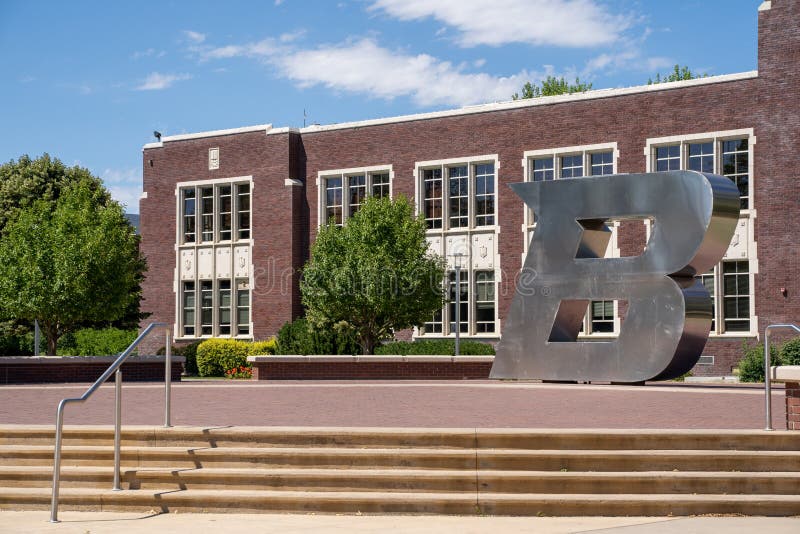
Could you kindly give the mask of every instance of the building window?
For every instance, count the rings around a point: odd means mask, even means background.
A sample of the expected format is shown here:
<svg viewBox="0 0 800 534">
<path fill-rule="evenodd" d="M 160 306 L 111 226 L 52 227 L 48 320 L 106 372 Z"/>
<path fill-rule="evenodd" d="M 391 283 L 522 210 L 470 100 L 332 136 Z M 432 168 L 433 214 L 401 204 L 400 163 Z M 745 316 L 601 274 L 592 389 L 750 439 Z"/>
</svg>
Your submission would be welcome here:
<svg viewBox="0 0 800 534">
<path fill-rule="evenodd" d="M 659 139 L 652 139 L 648 141 L 652 162 L 651 169 L 657 172 L 685 169 L 726 176 L 734 182 L 739 190 L 742 209 L 750 209 L 749 191 L 751 154 L 753 141 L 752 130 L 733 131 L 665 138 L 669 140 L 663 142 Z"/>
<path fill-rule="evenodd" d="M 235 302 L 231 279 L 221 279 L 216 281 L 208 280 L 199 281 L 200 296 L 200 313 L 196 315 L 196 282 L 182 282 L 182 298 L 181 331 L 183 337 L 195 337 L 198 330 L 202 337 L 220 336 L 229 337 L 234 333 L 240 336 L 246 336 L 250 334 L 250 293 L 248 280 L 236 279 Z"/>
<path fill-rule="evenodd" d="M 250 238 L 250 185 L 246 184 L 223 183 L 211 186 L 192 187 L 184 187 L 180 188 L 181 200 L 182 244 L 196 243 L 196 228 L 200 226 L 200 243 L 212 243 L 222 241 L 231 241 L 234 234 L 241 240 Z M 236 209 L 234 210 L 233 193 L 235 189 L 237 198 Z M 200 198 L 200 211 L 196 209 L 196 198 Z M 237 222 L 235 230 L 233 226 L 234 221 Z"/>
<path fill-rule="evenodd" d="M 725 260 L 710 271 L 698 276 L 707 290 L 712 300 L 712 317 L 711 334 L 718 334 L 742 332 L 751 333 L 751 327 L 750 302 L 751 304 L 749 262 L 745 260 L 739 260 L 731 261 Z"/>
<path fill-rule="evenodd" d="M 597 176 L 613 174 L 613 155 L 612 151 L 603 151 L 603 152 L 590 153 L 590 174 L 593 176 Z"/>
<path fill-rule="evenodd" d="M 341 226 L 360 209 L 368 196 L 383 198 L 390 198 L 390 188 L 391 169 L 388 165 L 380 167 L 367 167 L 339 170 L 325 171 L 319 172 L 320 198 L 320 224 L 332 224 Z"/>
<path fill-rule="evenodd" d="M 615 329 L 615 308 L 613 300 L 603 300 L 601 301 L 592 301 L 590 305 L 591 320 L 591 333 L 613 333 Z"/>
<path fill-rule="evenodd" d="M 436 311 L 420 330 L 422 335 L 454 335 L 456 331 L 456 291 L 459 291 L 459 333 L 466 336 L 477 336 L 494 335 L 498 330 L 496 324 L 496 284 L 494 271 L 472 270 L 465 268 L 460 271 L 460 283 L 456 283 L 456 271 L 449 271 L 447 276 L 446 291 L 447 302 L 442 309 Z"/>
<path fill-rule="evenodd" d="M 433 165 L 420 165 L 421 206 L 428 230 L 454 230 L 494 226 L 496 222 L 495 192 L 496 188 L 496 163 L 492 162 L 449 161 L 448 163 Z M 443 187 L 443 176 L 446 177 L 446 187 Z M 441 213 L 447 213 L 447 217 L 443 218 Z"/>
</svg>

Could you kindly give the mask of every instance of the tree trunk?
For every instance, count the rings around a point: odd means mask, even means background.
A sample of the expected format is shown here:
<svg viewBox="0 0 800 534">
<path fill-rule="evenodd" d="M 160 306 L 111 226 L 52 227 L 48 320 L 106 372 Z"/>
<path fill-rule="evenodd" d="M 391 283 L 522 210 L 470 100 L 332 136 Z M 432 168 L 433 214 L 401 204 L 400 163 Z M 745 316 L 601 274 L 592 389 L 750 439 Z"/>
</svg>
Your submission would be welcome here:
<svg viewBox="0 0 800 534">
<path fill-rule="evenodd" d="M 373 355 L 375 346 L 375 340 L 374 336 L 370 333 L 366 334 L 362 334 L 359 336 L 363 355 Z"/>
<path fill-rule="evenodd" d="M 56 354 L 57 342 L 60 336 L 58 332 L 58 326 L 53 324 L 45 323 L 40 325 L 41 329 L 45 335 L 47 343 L 47 356 L 55 356 Z"/>
</svg>

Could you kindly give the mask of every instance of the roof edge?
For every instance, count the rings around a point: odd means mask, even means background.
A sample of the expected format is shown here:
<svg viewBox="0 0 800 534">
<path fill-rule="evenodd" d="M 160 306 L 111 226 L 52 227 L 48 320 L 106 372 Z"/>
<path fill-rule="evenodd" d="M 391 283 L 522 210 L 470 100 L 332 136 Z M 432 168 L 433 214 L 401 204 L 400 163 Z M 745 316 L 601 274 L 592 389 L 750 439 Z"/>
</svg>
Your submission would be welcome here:
<svg viewBox="0 0 800 534">
<path fill-rule="evenodd" d="M 148 143 L 144 145 L 143 149 L 156 148 L 160 148 L 167 142 L 181 141 L 186 140 L 229 135 L 244 133 L 263 131 L 268 134 L 272 129 L 272 124 L 257 125 L 228 129 L 215 130 L 193 133 L 165 136 L 160 139 L 160 142 Z"/>
</svg>

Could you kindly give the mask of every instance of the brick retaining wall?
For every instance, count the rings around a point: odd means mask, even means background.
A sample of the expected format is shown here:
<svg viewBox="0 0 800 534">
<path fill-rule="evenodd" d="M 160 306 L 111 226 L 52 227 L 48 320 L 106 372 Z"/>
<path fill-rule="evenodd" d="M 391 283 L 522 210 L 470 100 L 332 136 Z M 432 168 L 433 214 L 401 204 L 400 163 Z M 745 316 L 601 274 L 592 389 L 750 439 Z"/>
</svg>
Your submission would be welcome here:
<svg viewBox="0 0 800 534">
<path fill-rule="evenodd" d="M 388 355 L 386 356 L 252 356 L 247 358 L 253 368 L 253 380 L 299 380 L 396 379 L 488 379 L 494 356 L 402 356 Z"/>
<path fill-rule="evenodd" d="M 48 357 L 0 357 L 0 384 L 24 384 L 77 382 L 88 383 L 96 381 L 115 359 L 115 357 Z M 164 381 L 164 356 L 133 356 L 121 366 L 123 382 Z M 180 381 L 185 358 L 181 356 L 172 356 L 172 381 Z"/>
</svg>

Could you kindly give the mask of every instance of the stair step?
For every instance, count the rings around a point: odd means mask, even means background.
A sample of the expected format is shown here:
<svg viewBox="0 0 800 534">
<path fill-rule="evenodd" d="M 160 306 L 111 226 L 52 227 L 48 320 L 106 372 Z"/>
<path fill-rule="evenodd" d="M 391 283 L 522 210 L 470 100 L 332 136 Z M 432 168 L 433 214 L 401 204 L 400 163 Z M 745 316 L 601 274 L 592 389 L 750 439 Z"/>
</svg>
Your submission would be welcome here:
<svg viewBox="0 0 800 534">
<path fill-rule="evenodd" d="M 140 468 L 136 469 L 123 468 L 121 475 L 122 489 L 229 489 L 233 490 L 266 489 L 333 491 L 351 490 L 364 491 L 429 491 L 476 492 L 476 484 L 481 493 L 567 493 L 692 494 L 795 494 L 800 486 L 800 474 L 793 472 L 772 472 L 767 474 L 759 472 L 574 472 L 528 471 L 455 470 L 326 469 L 304 468 L 256 469 L 205 468 L 199 469 Z M 45 466 L 12 467 L 4 466 L 0 468 L 0 487 L 51 487 L 52 469 Z M 61 487 L 81 487 L 108 488 L 112 485 L 113 467 L 63 467 L 61 475 Z"/>
<path fill-rule="evenodd" d="M 128 491 L 95 490 L 82 488 L 64 488 L 61 493 L 61 510 L 192 512 L 218 512 L 235 510 L 242 513 L 281 511 L 305 512 L 459 514 L 583 516 L 651 516 L 717 514 L 774 515 L 788 516 L 800 514 L 800 495 L 723 495 L 627 494 L 603 495 L 581 494 L 517 494 L 489 493 L 477 495 L 470 493 L 273 491 L 269 490 L 237 491 L 193 490 L 157 491 L 138 490 Z M 0 509 L 46 509 L 50 503 L 50 491 L 46 488 L 0 488 Z"/>
<path fill-rule="evenodd" d="M 758 430 L 619 430 L 485 429 L 430 429 L 274 427 L 267 428 L 245 427 L 212 428 L 194 427 L 125 426 L 122 431 L 122 444 L 132 446 L 241 447 L 337 446 L 403 448 L 537 449 L 602 450 L 753 450 L 800 450 L 800 436 L 797 432 L 777 431 L 768 433 Z M 0 445 L 52 445 L 54 433 L 53 425 L 0 425 Z M 110 425 L 100 426 L 67 426 L 64 430 L 64 445 L 112 445 L 114 432 Z"/>
</svg>

